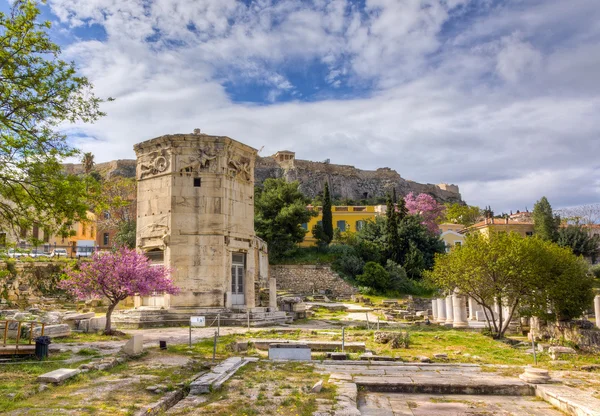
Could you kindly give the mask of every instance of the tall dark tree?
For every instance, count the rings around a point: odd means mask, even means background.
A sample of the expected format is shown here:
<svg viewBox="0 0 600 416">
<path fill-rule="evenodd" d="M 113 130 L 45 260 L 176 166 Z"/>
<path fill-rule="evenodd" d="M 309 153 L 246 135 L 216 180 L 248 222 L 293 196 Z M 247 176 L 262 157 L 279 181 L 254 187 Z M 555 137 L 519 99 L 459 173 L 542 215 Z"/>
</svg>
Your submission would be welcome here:
<svg viewBox="0 0 600 416">
<path fill-rule="evenodd" d="M 398 228 L 400 220 L 398 213 L 395 206 L 392 201 L 392 197 L 388 195 L 386 211 L 385 242 L 386 240 L 386 257 L 401 265 L 402 263 L 402 242 L 399 235 Z"/>
<path fill-rule="evenodd" d="M 396 204 L 397 202 L 397 197 L 396 188 L 392 188 L 392 200 L 393 204 Z"/>
<path fill-rule="evenodd" d="M 50 22 L 41 20 L 37 1 L 30 0 L 17 0 L 12 3 L 12 10 L 8 13 L 0 13 L 0 178 L 0 226 L 16 228 L 20 225 L 30 226 L 34 223 L 54 232 L 66 230 L 66 224 L 85 217 L 87 192 L 83 179 L 63 173 L 63 158 L 75 156 L 78 152 L 70 146 L 60 128 L 61 123 L 92 122 L 104 114 L 98 110 L 101 100 L 92 95 L 90 82 L 85 78 L 77 75 L 75 65 L 60 59 L 60 47 L 49 39 Z"/>
<path fill-rule="evenodd" d="M 532 216 L 534 223 L 534 230 L 537 236 L 538 236 L 544 240 L 555 242 L 558 240 L 558 230 L 560 223 L 560 217 L 554 214 L 551 206 L 547 198 L 545 196 L 535 203 Z"/>
<path fill-rule="evenodd" d="M 334 232 L 332 216 L 332 205 L 328 182 L 326 181 L 324 185 L 323 197 L 322 216 L 322 227 L 324 235 L 328 238 L 323 241 L 328 244 L 333 240 Z"/>
<path fill-rule="evenodd" d="M 408 215 L 409 213 L 408 209 L 406 205 L 406 202 L 404 197 L 400 197 L 398 201 L 396 206 L 396 210 L 398 215 L 398 220 L 401 221 L 405 219 Z"/>
</svg>

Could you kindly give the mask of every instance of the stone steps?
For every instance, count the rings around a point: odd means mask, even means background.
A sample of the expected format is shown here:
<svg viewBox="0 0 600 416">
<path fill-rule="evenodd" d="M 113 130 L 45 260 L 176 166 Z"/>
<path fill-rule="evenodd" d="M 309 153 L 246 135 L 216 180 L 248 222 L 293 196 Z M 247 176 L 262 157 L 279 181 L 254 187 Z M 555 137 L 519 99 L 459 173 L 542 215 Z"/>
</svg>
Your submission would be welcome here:
<svg viewBox="0 0 600 416">
<path fill-rule="evenodd" d="M 600 400 L 594 398 L 591 394 L 581 390 L 566 386 L 546 384 L 536 385 L 536 395 L 559 409 L 568 415 L 577 416 L 600 416 Z"/>
<path fill-rule="evenodd" d="M 430 394 L 452 394 L 485 395 L 530 396 L 535 395 L 535 388 L 529 384 L 514 380 L 501 378 L 497 376 L 487 376 L 467 377 L 463 374 L 454 377 L 444 378 L 436 374 L 424 376 L 416 376 L 411 374 L 410 376 L 356 376 L 352 378 L 360 389 L 371 392 L 413 393 Z"/>
</svg>

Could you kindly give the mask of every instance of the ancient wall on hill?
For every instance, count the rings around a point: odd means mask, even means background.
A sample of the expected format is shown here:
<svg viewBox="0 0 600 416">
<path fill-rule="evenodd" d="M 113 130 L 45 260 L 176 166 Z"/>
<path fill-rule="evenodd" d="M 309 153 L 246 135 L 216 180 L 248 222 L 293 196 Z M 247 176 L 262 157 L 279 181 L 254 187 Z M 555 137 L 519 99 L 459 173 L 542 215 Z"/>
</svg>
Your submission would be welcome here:
<svg viewBox="0 0 600 416">
<path fill-rule="evenodd" d="M 297 159 L 286 163 L 279 163 L 272 157 L 257 157 L 255 169 L 255 184 L 260 185 L 268 178 L 284 178 L 288 181 L 299 181 L 301 190 L 306 196 L 311 198 L 316 196 L 322 191 L 324 182 L 328 180 L 333 198 L 340 199 L 344 198 L 355 200 L 378 198 L 385 197 L 394 187 L 398 195 L 406 196 L 409 192 L 430 194 L 440 202 L 462 202 L 458 187 L 454 185 L 442 184 L 423 184 L 402 178 L 396 171 L 389 168 L 380 168 L 373 171 L 357 169 L 353 166 L 310 161 Z M 108 179 L 119 176 L 135 178 L 135 160 L 118 160 L 109 162 L 96 164 L 94 169 L 99 171 L 101 175 Z M 70 173 L 83 173 L 83 168 L 81 164 L 66 164 L 64 169 Z"/>
<path fill-rule="evenodd" d="M 307 197 L 315 197 L 322 191 L 324 182 L 328 181 L 333 198 L 345 198 L 357 200 L 384 197 L 395 188 L 398 195 L 406 196 L 409 192 L 430 194 L 440 202 L 463 202 L 457 186 L 444 184 L 437 185 L 431 184 L 422 184 L 402 178 L 396 171 L 389 168 L 381 168 L 374 171 L 363 170 L 347 165 L 338 165 L 322 162 L 315 162 L 303 160 L 294 160 L 293 163 L 280 164 L 272 157 L 258 157 L 255 169 L 255 180 L 258 185 L 268 178 L 284 178 L 289 181 L 299 181 L 301 190 Z"/>
</svg>

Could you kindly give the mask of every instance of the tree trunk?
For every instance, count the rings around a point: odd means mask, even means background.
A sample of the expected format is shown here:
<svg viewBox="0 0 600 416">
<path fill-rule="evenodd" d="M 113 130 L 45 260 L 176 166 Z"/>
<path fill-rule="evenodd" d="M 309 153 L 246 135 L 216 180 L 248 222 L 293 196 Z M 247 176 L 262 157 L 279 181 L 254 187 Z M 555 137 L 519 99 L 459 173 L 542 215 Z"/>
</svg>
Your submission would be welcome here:
<svg viewBox="0 0 600 416">
<path fill-rule="evenodd" d="M 106 323 L 104 332 L 107 336 L 108 335 L 112 334 L 111 321 L 111 316 L 113 311 L 117 304 L 115 304 L 111 303 L 108 307 L 106 314 Z"/>
<path fill-rule="evenodd" d="M 515 302 L 513 306 L 511 307 L 509 315 L 506 321 L 506 325 L 504 325 L 501 321 L 501 332 L 499 338 L 502 338 L 504 335 L 509 326 L 515 311 L 518 304 L 518 302 Z"/>
</svg>

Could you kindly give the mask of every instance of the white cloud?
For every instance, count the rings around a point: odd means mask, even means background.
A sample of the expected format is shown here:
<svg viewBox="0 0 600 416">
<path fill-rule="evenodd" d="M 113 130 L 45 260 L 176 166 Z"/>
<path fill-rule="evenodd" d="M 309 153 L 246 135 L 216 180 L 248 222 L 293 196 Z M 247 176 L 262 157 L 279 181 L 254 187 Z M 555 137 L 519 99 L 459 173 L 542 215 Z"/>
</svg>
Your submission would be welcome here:
<svg viewBox="0 0 600 416">
<path fill-rule="evenodd" d="M 585 0 L 557 0 L 497 3 L 469 0 L 367 0 L 363 10 L 350 0 L 255 0 L 248 5 L 232 0 L 49 0 L 53 11 L 67 27 L 101 24 L 108 34 L 105 41 L 75 41 L 64 51 L 92 81 L 101 97 L 114 96 L 116 101 L 103 105 L 109 116 L 94 125 L 73 126 L 84 136 L 76 141 L 84 150 L 94 152 L 98 161 L 133 157 L 132 144 L 163 134 L 190 131 L 197 127 L 208 133 L 229 135 L 269 154 L 286 147 L 297 152 L 298 157 L 354 165 L 363 168 L 391 167 L 407 178 L 422 182 L 454 182 L 461 186 L 465 199 L 470 203 L 493 206 L 497 211 L 529 207 L 545 193 L 556 207 L 600 200 L 597 155 L 600 150 L 600 89 L 596 74 L 600 59 L 600 9 Z M 307 102 L 276 102 L 286 93 L 299 98 L 302 85 L 295 84 L 287 71 L 308 72 L 314 62 L 321 62 L 329 70 L 322 79 L 333 88 Z M 224 85 L 259 85 L 268 89 L 264 98 L 274 103 L 267 105 L 232 102 L 225 89 Z M 331 98 L 335 91 L 372 85 L 370 96 Z M 468 12 L 478 6 L 480 13 Z"/>
</svg>

